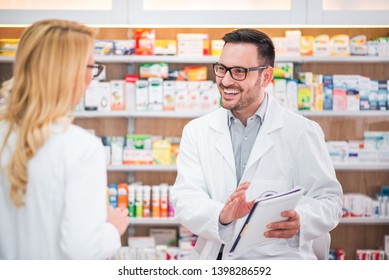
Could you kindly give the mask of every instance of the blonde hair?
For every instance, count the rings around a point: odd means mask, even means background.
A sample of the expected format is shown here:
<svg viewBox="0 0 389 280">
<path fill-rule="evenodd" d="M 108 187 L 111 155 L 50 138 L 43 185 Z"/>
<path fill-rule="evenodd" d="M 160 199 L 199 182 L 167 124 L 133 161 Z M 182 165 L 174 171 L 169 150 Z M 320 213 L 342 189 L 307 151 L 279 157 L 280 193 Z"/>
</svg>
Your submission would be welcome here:
<svg viewBox="0 0 389 280">
<path fill-rule="evenodd" d="M 0 121 L 5 121 L 10 125 L 0 151 L 2 152 L 12 131 L 16 131 L 18 136 L 15 149 L 7 166 L 11 187 L 10 193 L 11 199 L 17 208 L 24 205 L 23 198 L 26 192 L 26 187 L 28 179 L 28 162 L 44 144 L 50 135 L 53 122 L 60 121 L 64 122 L 67 128 L 73 118 L 74 106 L 83 94 L 86 87 L 85 81 L 88 59 L 91 54 L 96 31 L 83 25 L 73 22 L 61 20 L 44 20 L 35 23 L 24 31 L 21 38 L 17 49 L 12 80 L 3 86 L 2 94 L 5 99 L 5 103 L 0 113 Z M 70 109 L 72 113 L 70 118 L 66 117 Z M 10 94 L 4 94 L 6 86 Z"/>
</svg>

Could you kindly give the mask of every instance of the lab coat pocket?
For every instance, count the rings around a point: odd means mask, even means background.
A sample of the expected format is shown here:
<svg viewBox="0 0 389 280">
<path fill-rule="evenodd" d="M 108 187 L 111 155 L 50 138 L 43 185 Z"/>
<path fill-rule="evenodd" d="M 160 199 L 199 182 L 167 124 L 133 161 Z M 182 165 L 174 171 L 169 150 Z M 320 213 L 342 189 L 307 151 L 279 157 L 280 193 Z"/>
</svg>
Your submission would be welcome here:
<svg viewBox="0 0 389 280">
<path fill-rule="evenodd" d="M 195 246 L 192 250 L 190 255 L 190 259 L 195 260 L 195 259 L 199 259 L 202 252 L 204 248 L 206 241 L 205 239 L 199 238 L 198 239 Z"/>
<path fill-rule="evenodd" d="M 200 258 L 200 254 L 197 252 L 195 248 L 193 248 L 190 253 L 189 259 L 192 260 L 198 260 Z"/>
</svg>

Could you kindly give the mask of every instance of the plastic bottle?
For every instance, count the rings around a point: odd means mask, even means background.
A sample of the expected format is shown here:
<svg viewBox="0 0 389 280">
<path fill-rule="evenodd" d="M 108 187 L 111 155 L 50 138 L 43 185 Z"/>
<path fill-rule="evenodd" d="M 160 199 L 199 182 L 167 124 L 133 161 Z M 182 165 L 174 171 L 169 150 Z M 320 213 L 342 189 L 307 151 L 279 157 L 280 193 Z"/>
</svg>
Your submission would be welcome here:
<svg viewBox="0 0 389 280">
<path fill-rule="evenodd" d="M 148 185 L 144 185 L 143 188 L 143 217 L 150 217 L 150 209 L 151 191 L 151 187 Z"/>
<path fill-rule="evenodd" d="M 156 185 L 152 186 L 152 217 L 155 218 L 159 218 L 160 216 L 160 186 Z"/>
<path fill-rule="evenodd" d="M 143 216 L 143 191 L 142 186 L 138 185 L 139 186 L 136 186 L 135 200 L 136 216 L 138 218 L 144 217 Z"/>
<path fill-rule="evenodd" d="M 173 186 L 171 185 L 169 185 L 168 192 L 168 217 L 174 217 L 174 210 L 172 202 L 171 193 Z"/>
<path fill-rule="evenodd" d="M 136 217 L 135 197 L 135 192 L 136 186 L 135 184 L 130 184 L 128 187 L 128 203 L 129 217 Z"/>
<path fill-rule="evenodd" d="M 110 184 L 108 185 L 109 191 L 109 206 L 110 204 L 113 208 L 117 208 L 118 206 L 118 188 L 117 184 Z"/>
<path fill-rule="evenodd" d="M 119 183 L 118 186 L 118 207 L 124 210 L 128 208 L 128 184 L 126 183 Z"/>
<path fill-rule="evenodd" d="M 161 191 L 160 196 L 161 194 L 160 203 L 160 217 L 163 218 L 167 218 L 168 216 L 168 185 L 166 184 L 161 184 L 160 187 Z"/>
</svg>

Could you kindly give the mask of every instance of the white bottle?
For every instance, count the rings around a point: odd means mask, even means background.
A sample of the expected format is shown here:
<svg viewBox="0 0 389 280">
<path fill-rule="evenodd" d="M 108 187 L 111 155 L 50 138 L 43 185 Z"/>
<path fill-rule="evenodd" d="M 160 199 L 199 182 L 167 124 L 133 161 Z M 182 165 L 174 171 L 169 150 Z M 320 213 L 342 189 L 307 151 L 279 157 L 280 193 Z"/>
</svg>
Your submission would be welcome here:
<svg viewBox="0 0 389 280">
<path fill-rule="evenodd" d="M 144 185 L 143 188 L 143 217 L 150 217 L 150 209 L 151 191 L 151 187 L 148 185 Z"/>
<path fill-rule="evenodd" d="M 160 216 L 160 186 L 156 185 L 152 186 L 152 217 L 155 218 L 159 218 Z"/>
<path fill-rule="evenodd" d="M 137 186 L 136 187 L 135 201 L 136 211 L 136 217 L 139 218 L 143 217 L 143 187 L 139 185 Z"/>
<path fill-rule="evenodd" d="M 167 218 L 168 216 L 168 185 L 166 184 L 162 184 L 160 185 L 161 191 L 160 196 L 161 194 L 160 203 L 160 214 L 161 218 Z"/>
<path fill-rule="evenodd" d="M 174 210 L 172 202 L 171 194 L 172 192 L 171 193 L 173 186 L 174 185 L 169 185 L 168 190 L 168 217 L 169 217 L 173 218 L 174 216 Z"/>
</svg>

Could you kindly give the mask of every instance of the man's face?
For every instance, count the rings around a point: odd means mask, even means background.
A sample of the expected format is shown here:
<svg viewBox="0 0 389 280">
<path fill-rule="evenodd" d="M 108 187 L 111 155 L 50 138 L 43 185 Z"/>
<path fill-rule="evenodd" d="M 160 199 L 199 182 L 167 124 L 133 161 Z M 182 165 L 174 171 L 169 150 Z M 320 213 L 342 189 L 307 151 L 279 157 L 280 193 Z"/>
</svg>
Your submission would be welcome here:
<svg viewBox="0 0 389 280">
<path fill-rule="evenodd" d="M 247 111 L 254 113 L 263 99 L 264 95 L 264 89 L 268 83 L 267 78 L 263 78 L 264 74 L 267 69 L 263 70 L 258 70 L 247 72 L 246 80 L 240 81 L 234 80 L 229 72 L 222 78 L 216 77 L 216 81 L 221 97 L 221 104 L 223 108 L 238 112 Z M 226 67 L 233 67 L 237 66 L 245 68 L 264 66 L 263 64 L 259 65 L 258 53 L 255 45 L 247 43 L 227 43 L 222 50 L 219 63 L 224 65 Z"/>
</svg>

